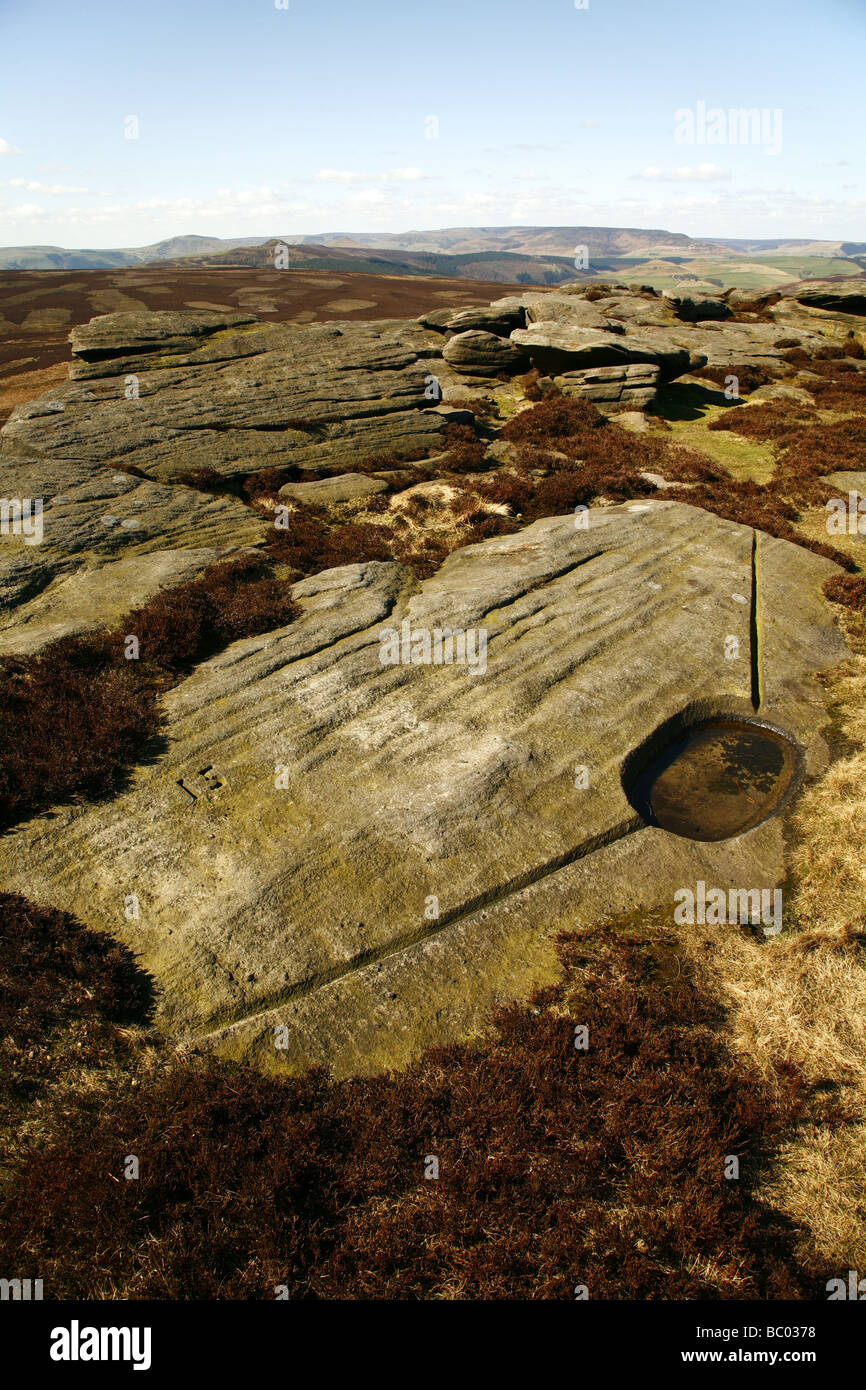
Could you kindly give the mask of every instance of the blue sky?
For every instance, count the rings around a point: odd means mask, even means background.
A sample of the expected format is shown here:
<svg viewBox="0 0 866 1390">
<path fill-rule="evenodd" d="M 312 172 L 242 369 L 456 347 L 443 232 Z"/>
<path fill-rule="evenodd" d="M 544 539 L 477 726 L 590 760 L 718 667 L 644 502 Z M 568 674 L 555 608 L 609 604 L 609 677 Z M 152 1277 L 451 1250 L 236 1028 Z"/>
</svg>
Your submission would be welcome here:
<svg viewBox="0 0 866 1390">
<path fill-rule="evenodd" d="M 146 6 L 113 0 L 0 0 L 0 244 L 54 243 L 75 247 L 140 245 L 182 233 L 286 236 L 329 231 L 388 231 L 468 225 L 575 224 L 658 227 L 699 236 L 865 238 L 866 0 L 592 0 L 581 10 L 570 0 L 291 0 L 284 10 L 269 0 L 150 0 Z M 751 143 L 731 143 L 733 108 L 766 110 L 764 133 Z M 685 143 L 682 113 L 700 111 L 726 113 L 702 143 Z M 129 116 L 138 121 L 138 138 L 126 138 Z"/>
</svg>

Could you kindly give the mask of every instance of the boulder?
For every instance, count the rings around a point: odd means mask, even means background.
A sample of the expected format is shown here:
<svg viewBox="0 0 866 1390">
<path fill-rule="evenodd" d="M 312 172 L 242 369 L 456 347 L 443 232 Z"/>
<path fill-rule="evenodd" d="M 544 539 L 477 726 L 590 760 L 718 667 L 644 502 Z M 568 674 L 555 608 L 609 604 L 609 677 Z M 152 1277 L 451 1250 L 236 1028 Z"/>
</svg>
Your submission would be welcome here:
<svg viewBox="0 0 866 1390">
<path fill-rule="evenodd" d="M 749 393 L 749 402 L 762 402 L 772 400 L 790 401 L 810 407 L 815 405 L 815 397 L 805 389 L 788 383 L 775 382 L 763 385 Z"/>
<path fill-rule="evenodd" d="M 781 291 L 777 289 L 736 288 L 727 292 L 725 299 L 730 309 L 736 312 L 747 312 L 760 313 L 778 302 L 781 297 Z"/>
<path fill-rule="evenodd" d="M 480 330 L 471 330 L 457 334 L 448 341 L 442 351 L 443 360 L 458 372 L 469 375 L 494 376 L 502 372 L 514 374 L 529 368 L 529 359 L 526 353 L 511 340 Z"/>
<path fill-rule="evenodd" d="M 798 302 L 808 308 L 816 308 L 840 313 L 866 316 L 866 276 L 853 276 L 842 279 L 830 281 L 811 282 L 796 289 L 795 296 Z"/>
<path fill-rule="evenodd" d="M 236 329 L 259 322 L 253 315 L 238 313 L 157 311 L 144 313 L 134 312 L 120 312 L 99 316 L 73 329 L 69 336 L 73 356 L 80 362 L 93 363 L 149 353 L 195 349 L 199 340 L 230 329 Z"/>
<path fill-rule="evenodd" d="M 616 333 L 624 332 L 623 323 L 611 318 L 600 304 L 573 296 L 564 296 L 552 293 L 531 295 L 524 300 L 527 327 L 540 323 L 555 323 L 567 326 L 596 329 Z"/>
<path fill-rule="evenodd" d="M 279 497 L 294 499 L 300 502 L 326 505 L 355 500 L 386 492 L 389 486 L 384 480 L 356 473 L 349 473 L 303 482 L 288 482 L 279 489 Z"/>
<path fill-rule="evenodd" d="M 526 309 L 519 298 L 504 298 L 485 307 L 458 309 L 440 309 L 421 316 L 418 322 L 427 327 L 458 333 L 473 330 L 478 330 L 506 337 L 515 329 L 524 327 L 526 322 Z"/>
<path fill-rule="evenodd" d="M 525 330 L 519 330 L 512 334 L 512 341 L 529 353 L 533 364 L 541 371 L 555 376 L 592 367 L 624 365 L 630 363 L 648 363 L 657 367 L 663 380 L 672 379 L 688 370 L 693 360 L 688 347 L 679 346 L 658 330 L 655 340 L 650 336 L 652 329 L 638 335 L 609 333 L 598 329 L 574 327 L 550 321 L 535 323 Z"/>
<path fill-rule="evenodd" d="M 721 366 L 752 365 L 782 371 L 787 370 L 782 351 L 774 346 L 782 335 L 777 323 L 747 323 L 728 321 L 724 322 L 707 322 L 691 325 L 681 324 L 667 332 L 658 332 L 661 340 L 669 343 L 677 343 L 703 355 L 704 365 Z M 827 339 L 817 333 L 800 331 L 799 335 L 808 351 L 825 344 Z"/>
<path fill-rule="evenodd" d="M 686 322 L 696 322 L 710 320 L 722 320 L 730 317 L 732 311 L 723 299 L 710 295 L 694 293 L 690 294 L 677 291 L 663 291 L 663 302 L 670 308 L 676 317 Z"/>
<path fill-rule="evenodd" d="M 649 421 L 642 411 L 638 409 L 622 410 L 616 414 L 616 424 L 636 434 L 644 434 L 649 433 L 650 429 Z M 644 473 L 643 476 L 650 477 L 649 473 Z"/>
</svg>

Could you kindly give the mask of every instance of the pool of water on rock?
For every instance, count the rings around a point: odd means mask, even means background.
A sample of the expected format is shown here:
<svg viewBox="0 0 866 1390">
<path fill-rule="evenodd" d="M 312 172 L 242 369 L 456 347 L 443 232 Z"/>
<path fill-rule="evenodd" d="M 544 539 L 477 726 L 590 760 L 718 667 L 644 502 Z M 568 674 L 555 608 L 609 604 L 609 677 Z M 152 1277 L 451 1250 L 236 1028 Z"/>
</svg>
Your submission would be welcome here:
<svg viewBox="0 0 866 1390">
<path fill-rule="evenodd" d="M 781 733 L 760 724 L 734 718 L 717 718 L 678 731 L 638 774 L 628 792 L 632 804 L 648 823 L 689 839 L 715 841 L 729 838 L 755 826 L 777 810 L 796 776 L 799 760 L 796 745 Z"/>
</svg>

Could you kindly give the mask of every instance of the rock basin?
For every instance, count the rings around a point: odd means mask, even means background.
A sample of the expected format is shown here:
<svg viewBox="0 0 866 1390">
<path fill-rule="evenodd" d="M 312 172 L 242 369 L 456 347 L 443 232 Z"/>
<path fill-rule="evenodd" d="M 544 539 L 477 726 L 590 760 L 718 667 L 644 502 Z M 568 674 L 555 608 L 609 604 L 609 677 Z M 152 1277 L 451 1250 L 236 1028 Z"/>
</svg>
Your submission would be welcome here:
<svg viewBox="0 0 866 1390">
<path fill-rule="evenodd" d="M 676 721 L 625 771 L 624 782 L 629 799 L 646 823 L 691 840 L 710 841 L 726 840 L 758 825 L 777 812 L 786 801 L 799 776 L 802 758 L 797 744 L 783 732 L 757 720 L 724 716 L 686 724 Z"/>
</svg>

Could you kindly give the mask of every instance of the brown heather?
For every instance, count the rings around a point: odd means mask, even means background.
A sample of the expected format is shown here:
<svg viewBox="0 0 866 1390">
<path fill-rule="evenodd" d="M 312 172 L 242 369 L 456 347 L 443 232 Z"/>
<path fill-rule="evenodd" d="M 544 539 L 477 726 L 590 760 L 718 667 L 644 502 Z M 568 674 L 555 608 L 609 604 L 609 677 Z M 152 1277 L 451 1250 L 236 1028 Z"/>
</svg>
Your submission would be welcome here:
<svg viewBox="0 0 866 1390">
<path fill-rule="evenodd" d="M 693 373 L 698 377 L 708 379 L 721 386 L 725 386 L 730 376 L 737 377 L 738 389 L 740 393 L 748 394 L 758 388 L 775 380 L 774 376 L 760 367 L 750 364 L 737 364 L 726 366 L 706 366 Z"/>
<path fill-rule="evenodd" d="M 804 546 L 851 569 L 855 563 L 828 544 L 806 538 L 791 525 L 799 517 L 796 507 L 784 497 L 774 482 L 766 487 L 747 480 L 735 480 L 719 465 L 694 451 L 670 444 L 662 437 L 636 436 L 600 416 L 589 402 L 559 398 L 545 401 L 512 419 L 502 433 L 520 446 L 519 463 L 524 476 L 525 493 L 508 483 L 512 493 L 491 491 L 490 497 L 511 503 L 511 495 L 525 519 L 557 515 L 600 497 L 615 501 L 651 494 L 697 505 L 720 516 Z M 689 482 L 689 491 L 658 490 L 643 474 L 652 472 L 670 481 Z M 752 406 L 732 413 L 761 413 L 770 407 Z M 528 476 L 541 465 L 548 475 L 539 479 Z M 820 493 L 823 501 L 823 490 L 813 485 L 808 495 Z"/>
<path fill-rule="evenodd" d="M 827 598 L 848 608 L 866 617 L 866 576 L 849 574 L 841 576 L 834 576 L 826 581 L 823 587 L 823 591 Z"/>
<path fill-rule="evenodd" d="M 109 936 L 88 930 L 69 914 L 37 907 L 18 895 L 0 893 L 0 1132 L 21 1138 L 22 1127 L 38 1123 L 47 1096 L 59 1085 L 80 1087 L 84 1069 L 100 1072 L 123 1058 L 126 1065 L 131 1061 L 123 1030 L 112 1025 L 147 1022 L 152 1006 L 152 987 L 149 978 L 137 967 L 132 952 Z M 8 1158 L 8 1138 L 3 1159 Z"/>
<path fill-rule="evenodd" d="M 485 444 L 477 438 L 472 426 L 449 424 L 444 432 L 448 445 L 448 449 L 442 466 L 444 471 L 458 474 L 478 472 L 484 468 Z"/>
<path fill-rule="evenodd" d="M 53 1298 L 272 1299 L 279 1284 L 301 1299 L 573 1298 L 579 1284 L 595 1299 L 816 1298 L 828 1270 L 792 1250 L 803 1229 L 759 1203 L 754 1194 L 762 1163 L 804 1112 L 805 1096 L 795 1068 L 779 1065 L 768 1082 L 727 1052 L 719 1005 L 699 985 L 673 934 L 648 916 L 562 939 L 563 983 L 497 1015 L 484 1042 L 433 1049 L 402 1074 L 334 1083 L 321 1070 L 279 1080 L 209 1058 L 173 1059 L 63 1100 L 53 1139 L 19 1145 L 0 1191 L 0 1265 L 38 1268 Z M 36 1005 L 18 997 L 15 1010 L 44 1027 L 71 1006 L 92 963 L 97 981 L 89 1008 L 109 1007 L 111 971 L 119 971 L 132 1002 L 125 964 L 88 947 L 79 928 L 76 964 L 52 960 L 49 940 L 31 954 Z M 131 1152 L 142 1162 L 138 1181 L 123 1180 L 124 1159 Z M 729 1154 L 742 1162 L 739 1181 L 724 1179 Z M 589 1051 L 575 1048 L 575 1024 L 589 1029 Z M 440 1159 L 439 1180 L 423 1177 L 427 1155 Z"/>
<path fill-rule="evenodd" d="M 349 522 L 329 527 L 326 508 L 313 504 L 294 503 L 289 516 L 289 526 L 283 530 L 274 527 L 266 544 L 273 559 L 288 565 L 296 575 L 309 575 L 324 569 L 373 560 L 391 559 L 390 533 L 386 528 L 373 523 Z"/>
</svg>

